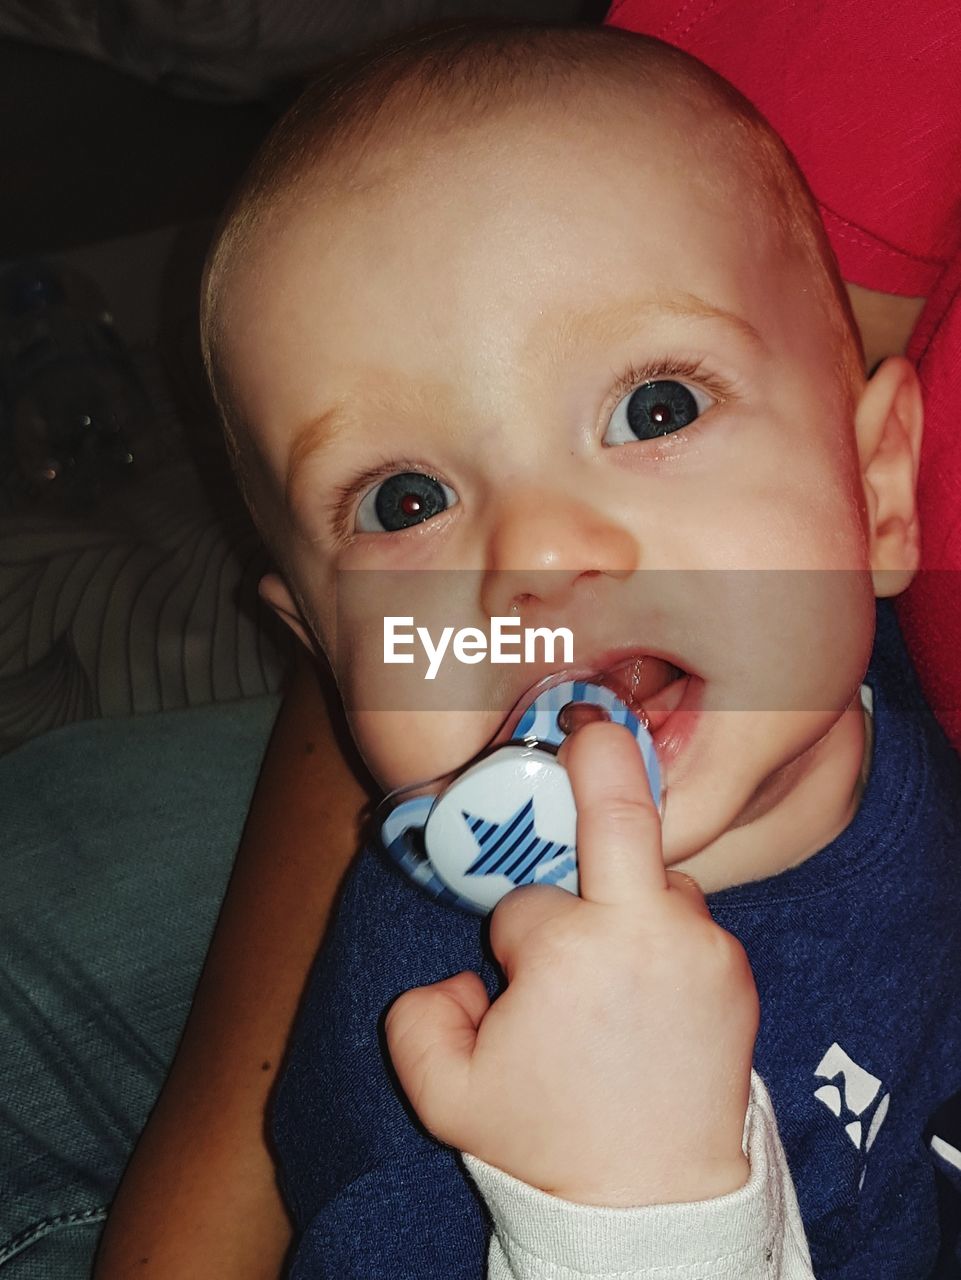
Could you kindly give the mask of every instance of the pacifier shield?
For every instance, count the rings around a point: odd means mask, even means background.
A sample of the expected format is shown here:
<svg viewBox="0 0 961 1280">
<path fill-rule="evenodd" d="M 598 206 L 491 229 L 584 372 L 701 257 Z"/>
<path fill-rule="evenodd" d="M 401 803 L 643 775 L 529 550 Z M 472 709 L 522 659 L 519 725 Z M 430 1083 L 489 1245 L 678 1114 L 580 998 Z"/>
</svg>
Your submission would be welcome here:
<svg viewBox="0 0 961 1280">
<path fill-rule="evenodd" d="M 660 768 L 651 736 L 635 715 L 609 688 L 581 679 L 562 681 L 542 690 L 524 710 L 508 744 L 497 746 L 433 796 L 422 788 L 394 794 L 380 829 L 386 853 L 424 890 L 440 900 L 480 914 L 488 913 L 504 895 L 518 886 L 535 883 L 555 884 L 575 894 L 579 891 L 576 864 L 576 810 L 567 772 L 553 754 L 569 730 L 567 708 L 597 709 L 606 720 L 629 727 L 641 751 L 655 804 L 662 800 Z"/>
<path fill-rule="evenodd" d="M 530 883 L 550 883 L 576 893 L 576 810 L 567 772 L 552 754 L 534 747 L 510 744 L 470 767 L 435 801 L 424 830 L 425 851 L 436 874 L 454 893 L 477 909 L 489 912 L 510 889 Z"/>
</svg>

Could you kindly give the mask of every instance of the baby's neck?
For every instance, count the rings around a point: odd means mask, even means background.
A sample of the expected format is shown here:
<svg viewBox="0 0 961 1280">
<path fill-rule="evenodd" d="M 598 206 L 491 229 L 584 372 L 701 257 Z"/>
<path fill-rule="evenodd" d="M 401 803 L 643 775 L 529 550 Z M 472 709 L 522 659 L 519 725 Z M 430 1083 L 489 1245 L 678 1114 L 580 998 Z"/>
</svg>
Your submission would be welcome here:
<svg viewBox="0 0 961 1280">
<path fill-rule="evenodd" d="M 857 812 L 869 768 L 872 735 L 871 720 L 858 697 L 819 743 L 783 771 L 778 781 L 779 792 L 762 812 L 730 830 L 704 850 L 674 867 L 695 877 L 705 894 L 771 876 L 800 864 L 824 848 L 847 827 Z"/>
</svg>

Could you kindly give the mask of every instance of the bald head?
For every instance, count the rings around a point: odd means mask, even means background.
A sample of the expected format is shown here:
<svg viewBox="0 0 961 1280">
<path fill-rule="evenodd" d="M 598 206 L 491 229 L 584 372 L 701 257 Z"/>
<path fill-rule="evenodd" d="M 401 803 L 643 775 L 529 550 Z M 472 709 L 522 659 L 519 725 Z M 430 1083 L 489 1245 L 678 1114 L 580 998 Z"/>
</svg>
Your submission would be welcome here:
<svg viewBox="0 0 961 1280">
<path fill-rule="evenodd" d="M 836 374 L 845 389 L 856 385 L 862 361 L 849 306 L 813 200 L 790 155 L 767 124 L 741 95 L 698 61 L 659 41 L 611 29 L 465 26 L 398 39 L 329 69 L 276 126 L 234 197 L 209 257 L 202 298 L 202 337 L 205 360 L 242 483 L 246 469 L 246 409 L 234 387 L 228 355 L 234 316 L 233 288 L 236 278 L 254 271 L 267 246 L 285 234 L 285 223 L 308 207 L 359 195 L 377 200 L 403 172 L 460 138 L 466 148 L 477 143 L 478 131 L 504 119 L 552 120 L 552 130 L 575 132 L 583 122 L 601 126 L 606 119 L 643 118 L 646 128 L 671 128 L 681 140 L 678 163 L 694 163 L 704 188 L 739 213 L 747 236 L 766 235 L 804 263 L 807 284 L 836 340 Z"/>
</svg>

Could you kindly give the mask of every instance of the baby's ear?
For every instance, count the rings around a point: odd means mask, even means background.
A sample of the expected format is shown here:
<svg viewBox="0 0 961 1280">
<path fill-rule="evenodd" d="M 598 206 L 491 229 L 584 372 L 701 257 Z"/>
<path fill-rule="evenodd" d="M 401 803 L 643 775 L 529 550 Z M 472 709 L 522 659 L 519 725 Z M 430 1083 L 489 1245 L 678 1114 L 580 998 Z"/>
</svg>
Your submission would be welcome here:
<svg viewBox="0 0 961 1280">
<path fill-rule="evenodd" d="M 268 573 L 260 580 L 258 590 L 260 597 L 281 619 L 294 633 L 311 653 L 316 653 L 316 646 L 304 622 L 302 613 L 283 579 L 278 574 Z"/>
<path fill-rule="evenodd" d="M 893 596 L 907 588 L 920 564 L 920 533 L 916 500 L 916 483 L 923 424 L 923 410 L 920 386 L 913 366 L 901 356 L 885 359 L 867 382 L 857 407 L 855 420 L 862 479 L 867 508 L 870 558 L 876 596 Z"/>
</svg>

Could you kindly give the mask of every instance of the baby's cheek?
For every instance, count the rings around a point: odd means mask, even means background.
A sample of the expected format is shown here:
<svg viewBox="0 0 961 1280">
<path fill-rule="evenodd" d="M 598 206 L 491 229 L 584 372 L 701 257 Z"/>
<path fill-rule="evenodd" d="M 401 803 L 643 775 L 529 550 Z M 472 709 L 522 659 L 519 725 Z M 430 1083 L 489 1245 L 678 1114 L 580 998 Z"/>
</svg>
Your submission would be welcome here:
<svg viewBox="0 0 961 1280">
<path fill-rule="evenodd" d="M 790 482 L 791 463 L 787 462 L 781 488 L 771 490 L 768 511 L 772 536 L 771 556 L 787 568 L 850 572 L 866 571 L 869 566 L 868 548 L 860 504 L 861 493 L 856 481 L 848 482 L 846 475 L 808 474 Z"/>
<path fill-rule="evenodd" d="M 479 712 L 398 709 L 382 710 L 348 708 L 348 718 L 356 743 L 372 774 L 385 792 L 408 786 L 432 782 L 461 767 L 486 746 L 497 729 L 496 718 Z"/>
<path fill-rule="evenodd" d="M 764 570 L 728 571 L 703 576 L 699 594 L 703 615 L 710 623 L 701 630 L 703 661 L 692 663 L 709 677 L 707 693 L 711 705 L 719 710 L 739 711 L 840 713 L 855 692 L 869 657 L 874 618 L 871 578 L 865 570 L 772 567 Z"/>
<path fill-rule="evenodd" d="M 795 575 L 796 589 L 791 607 L 794 623 L 789 683 L 791 690 L 790 706 L 809 711 L 839 711 L 848 703 L 863 678 L 870 656 L 875 626 L 875 603 L 870 573 L 864 569 L 827 568 Z"/>
</svg>

